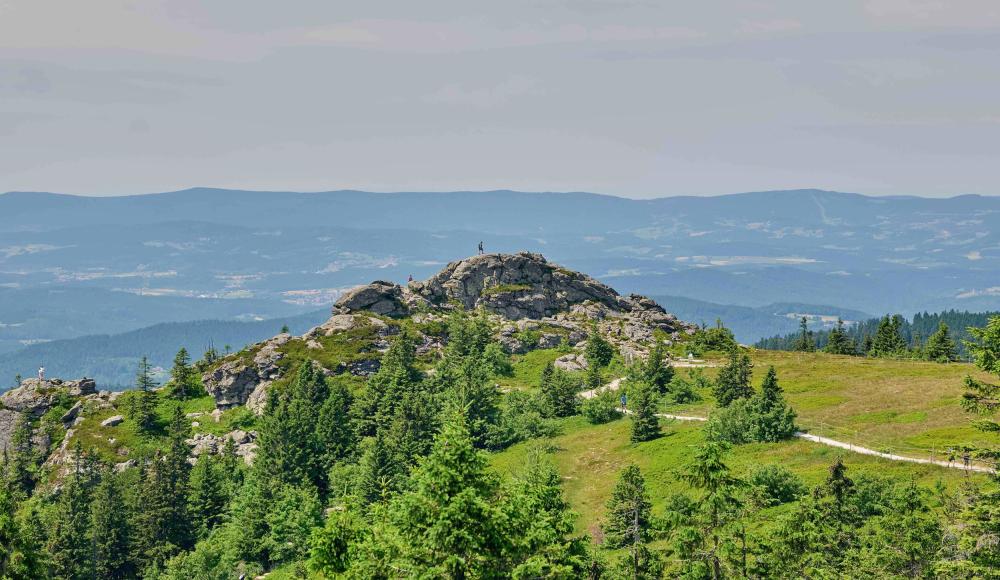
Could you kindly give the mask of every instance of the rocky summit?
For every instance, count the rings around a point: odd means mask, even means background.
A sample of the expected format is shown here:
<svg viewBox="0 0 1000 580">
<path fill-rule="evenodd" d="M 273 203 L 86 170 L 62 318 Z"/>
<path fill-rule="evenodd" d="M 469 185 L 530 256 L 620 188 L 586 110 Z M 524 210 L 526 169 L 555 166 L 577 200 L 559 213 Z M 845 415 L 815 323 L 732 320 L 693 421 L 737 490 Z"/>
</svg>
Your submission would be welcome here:
<svg viewBox="0 0 1000 580">
<path fill-rule="evenodd" d="M 564 345 L 571 350 L 557 363 L 567 369 L 579 369 L 585 362 L 580 354 L 589 335 L 595 328 L 610 340 L 627 359 L 645 356 L 657 335 L 668 341 L 676 340 L 681 333 L 693 333 L 696 327 L 681 321 L 650 299 L 639 295 L 623 296 L 607 285 L 591 277 L 550 262 L 539 254 L 524 252 L 513 254 L 486 254 L 455 261 L 425 281 L 411 281 L 406 286 L 379 280 L 346 292 L 333 306 L 331 319 L 299 337 L 280 335 L 226 358 L 203 376 L 203 382 L 221 410 L 245 405 L 258 414 L 262 411 L 268 387 L 283 378 L 299 359 L 310 358 L 329 376 L 347 374 L 362 378 L 378 371 L 380 358 L 403 321 L 408 319 L 418 335 L 418 352 L 425 353 L 442 348 L 448 339 L 433 329 L 451 313 L 460 309 L 487 312 L 502 345 L 512 354 Z"/>
</svg>

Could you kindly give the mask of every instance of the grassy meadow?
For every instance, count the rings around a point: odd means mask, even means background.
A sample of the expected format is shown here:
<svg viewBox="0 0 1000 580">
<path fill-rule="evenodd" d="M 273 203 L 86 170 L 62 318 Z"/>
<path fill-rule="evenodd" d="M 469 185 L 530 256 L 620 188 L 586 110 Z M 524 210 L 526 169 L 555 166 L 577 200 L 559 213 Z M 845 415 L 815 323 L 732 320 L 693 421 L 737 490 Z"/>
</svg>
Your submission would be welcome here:
<svg viewBox="0 0 1000 580">
<path fill-rule="evenodd" d="M 909 456 L 944 458 L 947 447 L 965 444 L 995 444 L 998 440 L 975 430 L 959 403 L 965 374 L 983 375 L 969 364 L 944 365 L 917 361 L 870 359 L 814 353 L 754 351 L 754 386 L 758 386 L 769 364 L 775 366 L 788 400 L 798 413 L 800 426 L 812 433 Z M 566 495 L 578 515 L 577 531 L 595 533 L 620 469 L 633 462 L 643 470 L 656 513 L 662 509 L 671 494 L 688 489 L 680 477 L 703 439 L 702 424 L 664 421 L 664 437 L 636 445 L 629 441 L 630 420 L 623 419 L 604 425 L 590 425 L 582 416 L 562 420 L 561 434 L 545 440 L 525 442 L 490 457 L 495 468 L 507 475 L 517 473 L 529 448 L 540 446 L 547 451 L 563 476 Z M 747 476 L 755 467 L 770 463 L 779 464 L 798 474 L 809 487 L 823 482 L 834 459 L 843 456 L 850 477 L 879 476 L 914 478 L 929 490 L 939 483 L 955 491 L 967 477 L 982 483 L 988 478 L 941 467 L 889 461 L 801 440 L 769 444 L 751 444 L 732 448 L 726 462 L 738 476 Z M 516 386 L 532 389 L 531 373 L 537 373 L 551 355 L 542 351 L 515 360 Z M 664 412 L 707 416 L 714 405 L 709 388 L 700 390 L 701 402 L 685 405 L 663 405 Z M 787 507 L 777 506 L 758 513 L 762 526 Z M 717 366 L 701 370 L 710 378 L 716 377 Z M 714 356 L 709 363 L 724 362 Z M 688 369 L 676 369 L 684 377 Z"/>
</svg>

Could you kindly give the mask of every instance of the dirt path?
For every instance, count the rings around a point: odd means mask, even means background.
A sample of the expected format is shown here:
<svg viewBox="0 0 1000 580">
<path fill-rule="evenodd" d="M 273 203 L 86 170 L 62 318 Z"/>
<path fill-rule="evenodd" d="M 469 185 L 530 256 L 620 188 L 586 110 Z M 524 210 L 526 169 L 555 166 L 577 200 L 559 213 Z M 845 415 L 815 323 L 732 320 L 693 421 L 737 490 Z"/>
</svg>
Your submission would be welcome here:
<svg viewBox="0 0 1000 580">
<path fill-rule="evenodd" d="M 916 458 L 881 452 L 854 444 L 802 432 L 797 432 L 793 435 L 798 438 L 833 447 L 844 449 L 854 453 L 882 458 L 887 460 L 932 465 L 948 468 L 983 473 L 996 473 L 995 469 L 987 466 L 973 464 L 967 467 L 961 463 L 939 460 Z M 618 378 L 602 387 L 581 393 L 584 398 L 592 398 L 598 393 L 605 390 L 618 390 L 624 378 Z M 658 413 L 658 417 L 682 421 L 697 421 L 702 422 L 707 421 L 707 417 L 678 415 Z M 620 409 L 624 414 L 630 414 L 628 410 Z"/>
</svg>

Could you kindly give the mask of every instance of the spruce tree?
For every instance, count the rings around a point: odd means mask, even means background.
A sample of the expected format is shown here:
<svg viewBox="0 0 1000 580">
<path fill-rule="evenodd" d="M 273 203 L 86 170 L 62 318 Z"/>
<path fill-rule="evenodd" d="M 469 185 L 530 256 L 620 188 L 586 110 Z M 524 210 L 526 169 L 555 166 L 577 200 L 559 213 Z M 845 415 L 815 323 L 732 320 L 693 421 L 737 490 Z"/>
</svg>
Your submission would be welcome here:
<svg viewBox="0 0 1000 580">
<path fill-rule="evenodd" d="M 33 489 L 36 477 L 35 472 L 39 459 L 33 440 L 33 430 L 28 415 L 18 414 L 15 420 L 14 429 L 7 447 L 4 451 L 6 456 L 5 460 L 0 466 L 7 489 L 12 493 L 15 499 L 28 497 Z"/>
<path fill-rule="evenodd" d="M 133 422 L 140 433 L 147 433 L 155 426 L 156 418 L 155 412 L 156 406 L 156 394 L 154 390 L 158 385 L 152 377 L 152 368 L 145 355 L 140 362 L 136 378 L 136 391 L 132 393 L 126 408 L 126 415 Z"/>
<path fill-rule="evenodd" d="M 412 489 L 394 502 L 390 514 L 398 544 L 400 570 L 419 570 L 424 577 L 468 578 L 485 576 L 495 573 L 497 564 L 513 540 L 506 535 L 500 510 L 499 479 L 489 470 L 486 456 L 475 448 L 471 434 L 462 415 L 457 413 L 447 420 L 435 440 L 430 454 L 412 474 Z"/>
<path fill-rule="evenodd" d="M 727 408 L 735 399 L 748 398 L 754 394 L 751 386 L 752 364 L 748 355 L 739 348 L 735 348 L 730 351 L 729 362 L 719 371 L 713 390 L 718 406 Z"/>
<path fill-rule="evenodd" d="M 181 348 L 175 356 L 170 373 L 171 379 L 168 385 L 170 396 L 182 400 L 195 395 L 200 388 L 195 370 L 192 368 L 189 354 L 185 348 Z"/>
<path fill-rule="evenodd" d="M 135 570 L 129 555 L 130 532 L 127 507 L 121 485 L 115 473 L 108 468 L 101 473 L 99 482 L 94 490 L 90 516 L 93 547 L 94 569 L 97 578 L 116 580 L 134 577 Z"/>
<path fill-rule="evenodd" d="M 365 505 L 386 501 L 399 490 L 405 469 L 400 463 L 398 457 L 387 444 L 385 438 L 378 433 L 375 437 L 367 439 L 363 444 L 363 450 L 358 466 L 357 489 L 356 494 Z"/>
<path fill-rule="evenodd" d="M 589 365 L 595 365 L 599 367 L 605 367 L 610 363 L 615 353 L 614 348 L 603 336 L 600 332 L 595 322 L 591 327 L 584 353 L 586 359 Z"/>
<path fill-rule="evenodd" d="M 595 389 L 600 388 L 603 384 L 603 379 L 600 365 L 589 363 L 585 372 L 585 384 L 588 389 Z"/>
<path fill-rule="evenodd" d="M 516 477 L 509 490 L 504 495 L 510 498 L 504 511 L 509 531 L 508 535 L 514 543 L 511 558 L 511 575 L 515 578 L 575 578 L 584 576 L 590 563 L 588 549 L 589 539 L 584 536 L 573 536 L 575 516 L 563 494 L 561 475 L 539 448 L 528 451 L 523 472 Z"/>
<path fill-rule="evenodd" d="M 602 527 L 606 546 L 614 549 L 627 548 L 628 552 L 622 563 L 624 576 L 634 578 L 645 577 L 651 567 L 652 559 L 646 544 L 650 538 L 651 518 L 651 504 L 640 469 L 635 465 L 628 465 L 620 474 L 607 505 L 607 515 Z"/>
<path fill-rule="evenodd" d="M 856 354 L 856 348 L 853 341 L 848 335 L 844 327 L 844 322 L 839 317 L 836 326 L 830 331 L 827 344 L 823 350 L 829 354 L 846 355 L 852 355 Z"/>
<path fill-rule="evenodd" d="M 945 363 L 954 362 L 958 360 L 957 348 L 955 343 L 950 334 L 949 327 L 945 322 L 941 321 L 936 332 L 931 335 L 928 340 L 924 352 L 925 358 L 930 361 Z"/>
<path fill-rule="evenodd" d="M 403 393 L 411 392 L 419 388 L 422 376 L 416 365 L 416 344 L 411 334 L 404 330 L 391 343 L 389 349 L 382 358 L 379 370 L 369 378 L 366 388 L 359 397 L 354 408 L 356 426 L 360 436 L 372 436 L 380 429 L 386 429 L 395 413 L 395 409 Z M 461 339 L 454 339 L 449 342 L 450 351 L 459 348 L 453 341 Z"/>
<path fill-rule="evenodd" d="M 159 566 L 178 553 L 191 547 L 194 536 L 187 508 L 191 466 L 187 463 L 189 448 L 186 441 L 190 433 L 190 425 L 179 405 L 174 407 L 167 429 L 167 448 L 164 452 L 157 451 L 147 467 L 142 483 L 141 496 L 135 523 L 136 546 L 144 568 Z"/>
<path fill-rule="evenodd" d="M 42 548 L 36 540 L 35 535 L 41 528 L 41 524 L 32 529 L 18 521 L 16 515 L 18 503 L 14 493 L 4 485 L 0 485 L 0 578 L 8 579 L 30 579 L 46 577 L 48 572 Z"/>
<path fill-rule="evenodd" d="M 316 371 L 311 361 L 306 361 L 299 368 L 293 381 L 281 389 L 271 389 L 260 425 L 258 442 L 259 448 L 256 466 L 270 479 L 294 485 L 311 484 L 318 490 L 324 490 L 326 477 L 325 460 L 317 432 L 317 425 L 321 408 L 329 392 L 322 374 Z"/>
<path fill-rule="evenodd" d="M 905 353 L 907 349 L 907 345 L 901 334 L 902 318 L 898 315 L 891 316 L 887 315 L 881 319 L 872 342 L 868 355 L 875 357 L 898 357 Z"/>
<path fill-rule="evenodd" d="M 743 483 L 732 475 L 724 461 L 725 445 L 709 441 L 701 446 L 696 453 L 694 461 L 683 478 L 702 495 L 695 500 L 691 533 L 684 536 L 684 541 L 678 550 L 683 562 L 682 571 L 687 577 L 695 577 L 720 579 L 730 575 L 725 568 L 726 554 L 735 551 L 733 539 L 726 529 L 737 518 L 740 502 L 736 491 Z M 746 578 L 747 574 L 744 556 L 740 572 L 732 575 Z"/>
<path fill-rule="evenodd" d="M 191 520 L 193 531 L 196 537 L 203 539 L 207 537 L 210 532 L 221 524 L 228 497 L 226 486 L 225 476 L 222 471 L 221 460 L 212 455 L 206 454 L 199 457 L 190 474 L 190 487 L 188 501 L 188 514 Z"/>
<path fill-rule="evenodd" d="M 349 457 L 352 453 L 355 446 L 355 430 L 351 414 L 351 407 L 353 403 L 353 397 L 348 389 L 338 381 L 330 387 L 328 395 L 319 412 L 316 433 L 318 447 L 323 457 L 323 468 L 327 471 L 336 463 Z"/>
<path fill-rule="evenodd" d="M 49 554 L 53 577 L 63 579 L 89 578 L 94 576 L 94 564 L 90 530 L 90 510 L 92 495 L 92 475 L 79 440 L 75 444 L 73 452 L 73 471 L 66 479 L 56 504 L 52 526 L 48 531 L 47 549 Z"/>
<path fill-rule="evenodd" d="M 656 414 L 656 396 L 651 386 L 643 382 L 638 382 L 630 389 L 628 401 L 631 413 L 632 423 L 630 438 L 632 442 L 640 442 L 652 440 L 660 435 L 660 427 L 658 418 Z"/>
<path fill-rule="evenodd" d="M 770 366 L 761 387 L 760 391 L 751 398 L 748 407 L 751 421 L 750 426 L 749 440 L 760 442 L 776 442 L 792 437 L 797 429 L 794 421 L 797 414 L 788 405 L 784 398 L 782 389 L 778 384 L 775 368 Z"/>
<path fill-rule="evenodd" d="M 800 320 L 800 331 L 799 336 L 794 346 L 793 350 L 805 352 L 810 352 L 815 351 L 816 346 L 812 331 L 809 330 L 807 317 L 803 316 Z"/>
<path fill-rule="evenodd" d="M 556 417 L 566 417 L 578 414 L 580 407 L 580 402 L 577 394 L 580 386 L 577 379 L 559 369 L 551 370 L 551 363 L 544 369 L 540 389 L 540 394 L 547 412 Z"/>
<path fill-rule="evenodd" d="M 662 395 L 666 394 L 670 383 L 674 376 L 674 370 L 667 360 L 666 348 L 662 341 L 657 340 L 651 349 L 646 359 L 640 364 L 641 378 L 655 389 L 658 394 Z"/>
</svg>

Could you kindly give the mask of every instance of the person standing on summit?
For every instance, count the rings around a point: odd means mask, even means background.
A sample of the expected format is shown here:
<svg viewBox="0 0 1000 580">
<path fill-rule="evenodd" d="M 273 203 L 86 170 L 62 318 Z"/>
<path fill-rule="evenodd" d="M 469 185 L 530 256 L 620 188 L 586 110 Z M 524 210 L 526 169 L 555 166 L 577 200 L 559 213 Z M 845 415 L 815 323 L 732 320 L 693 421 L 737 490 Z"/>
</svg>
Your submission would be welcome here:
<svg viewBox="0 0 1000 580">
<path fill-rule="evenodd" d="M 478 253 L 479 255 L 483 255 L 484 253 L 484 246 L 483 241 L 480 241 L 478 245 Z"/>
</svg>

